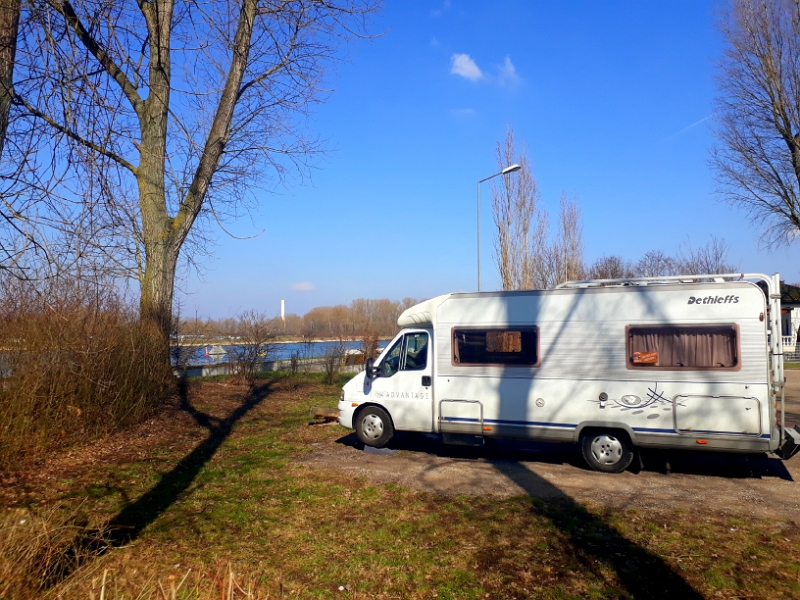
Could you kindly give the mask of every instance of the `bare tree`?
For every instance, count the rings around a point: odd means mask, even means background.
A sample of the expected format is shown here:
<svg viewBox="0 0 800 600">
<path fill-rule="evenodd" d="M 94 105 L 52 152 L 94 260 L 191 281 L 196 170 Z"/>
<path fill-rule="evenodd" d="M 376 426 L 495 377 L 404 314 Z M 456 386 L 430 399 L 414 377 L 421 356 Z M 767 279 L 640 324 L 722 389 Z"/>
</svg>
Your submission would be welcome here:
<svg viewBox="0 0 800 600">
<path fill-rule="evenodd" d="M 261 366 L 268 359 L 274 348 L 272 343 L 274 339 L 273 323 L 264 314 L 254 310 L 244 312 L 238 316 L 238 322 L 237 332 L 239 339 L 231 351 L 232 364 L 236 378 L 242 383 L 253 387 Z"/>
<path fill-rule="evenodd" d="M 582 227 L 580 208 L 577 201 L 570 199 L 566 193 L 562 193 L 556 236 L 547 247 L 545 252 L 546 260 L 541 261 L 541 267 L 537 287 L 551 288 L 567 281 L 578 280 L 584 278 Z"/>
<path fill-rule="evenodd" d="M 517 153 L 513 131 L 509 128 L 504 142 L 498 142 L 496 149 L 497 164 L 501 169 L 510 164 L 517 163 L 522 167 L 516 174 L 503 176 L 501 184 L 495 184 L 492 189 L 492 205 L 494 222 L 496 227 L 495 258 L 501 277 L 503 289 L 544 289 L 553 287 L 565 281 L 583 278 L 584 269 L 581 213 L 578 203 L 564 193 L 561 198 L 557 230 L 554 235 L 549 235 L 548 214 L 542 203 L 537 183 L 532 174 L 526 150 Z"/>
<path fill-rule="evenodd" d="M 340 373 L 345 361 L 351 340 L 346 336 L 340 335 L 337 339 L 327 344 L 322 352 L 322 362 L 325 375 L 325 382 L 329 384 L 333 383 L 337 375 Z"/>
<path fill-rule="evenodd" d="M 633 270 L 636 276 L 643 277 L 650 277 L 669 276 L 677 274 L 677 261 L 671 257 L 658 250 L 648 251 L 636 264 Z"/>
<path fill-rule="evenodd" d="M 601 256 L 588 268 L 587 277 L 591 279 L 609 279 L 670 276 L 675 275 L 694 275 L 734 273 L 739 269 L 728 260 L 728 245 L 723 239 L 712 236 L 704 246 L 694 247 L 688 239 L 682 246 L 676 258 L 669 256 L 660 251 L 649 251 L 635 263 L 618 256 Z"/>
<path fill-rule="evenodd" d="M 735 273 L 739 268 L 728 261 L 728 252 L 729 248 L 726 242 L 719 238 L 713 236 L 704 246 L 695 247 L 687 240 L 681 249 L 678 257 L 676 271 L 680 274 L 693 275 Z"/>
<path fill-rule="evenodd" d="M 537 183 L 533 176 L 525 148 L 517 155 L 513 131 L 509 128 L 504 142 L 498 142 L 496 149 L 497 164 L 500 169 L 517 162 L 521 168 L 516 174 L 502 176 L 500 184 L 492 186 L 492 210 L 497 232 L 495 242 L 495 258 L 501 277 L 503 289 L 531 289 L 539 283 L 537 274 L 544 258 L 547 238 L 547 214 L 542 206 Z"/>
<path fill-rule="evenodd" d="M 635 275 L 633 267 L 629 262 L 618 256 L 602 256 L 593 263 L 588 272 L 589 279 L 613 279 L 634 277 Z"/>
<path fill-rule="evenodd" d="M 25 5 L 17 54 L 18 70 L 26 76 L 14 82 L 14 105 L 19 111 L 14 128 L 47 130 L 32 156 L 39 159 L 59 185 L 41 200 L 23 196 L 7 212 L 24 225 L 71 235 L 76 217 L 84 224 L 78 243 L 87 246 L 70 252 L 97 251 L 139 280 L 141 318 L 156 323 L 166 340 L 169 334 L 177 259 L 206 248 L 200 224 L 237 216 L 255 201 L 248 192 L 255 181 L 282 180 L 291 167 L 301 172 L 319 145 L 303 133 L 302 121 L 311 106 L 322 99 L 323 67 L 332 60 L 340 39 L 364 32 L 364 18 L 375 9 L 373 0 L 215 0 L 205 3 L 176 3 L 172 0 L 152 0 L 131 4 L 89 0 L 37 0 Z M 39 168 L 31 177 L 30 188 L 40 190 L 45 173 Z"/>
<path fill-rule="evenodd" d="M 21 4 L 21 0 L 0 0 L 0 157 L 2 157 L 8 125 L 8 121 L 13 95 L 13 79 Z"/>
<path fill-rule="evenodd" d="M 732 10 L 720 24 L 727 44 L 718 79 L 721 93 L 717 103 L 718 126 L 715 133 L 720 143 L 712 154 L 712 163 L 716 170 L 720 192 L 729 202 L 746 210 L 752 219 L 764 227 L 762 240 L 768 247 L 795 239 L 800 227 L 800 59 L 800 4 L 795 0 L 734 0 Z"/>
</svg>

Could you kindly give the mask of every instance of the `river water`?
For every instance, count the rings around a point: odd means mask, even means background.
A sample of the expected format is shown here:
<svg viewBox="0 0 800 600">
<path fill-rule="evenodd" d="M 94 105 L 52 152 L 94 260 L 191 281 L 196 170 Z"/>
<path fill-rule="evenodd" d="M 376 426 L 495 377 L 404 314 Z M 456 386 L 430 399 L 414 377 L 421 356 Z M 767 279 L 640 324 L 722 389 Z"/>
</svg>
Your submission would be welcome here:
<svg viewBox="0 0 800 600">
<path fill-rule="evenodd" d="M 339 343 L 334 341 L 320 341 L 307 343 L 278 343 L 270 345 L 270 349 L 264 360 L 287 360 L 291 358 L 293 352 L 299 353 L 300 358 L 312 358 L 324 356 L 327 349 L 331 348 Z M 220 345 L 216 344 L 202 347 L 182 346 L 179 351 L 189 353 L 188 365 L 209 365 L 229 362 L 231 353 L 237 346 L 225 344 Z M 348 350 L 361 348 L 361 341 L 344 342 Z M 214 350 L 221 348 L 227 352 L 220 354 L 215 354 Z M 173 348 L 173 365 L 177 362 L 175 348 Z M 383 342 L 382 346 L 389 342 Z"/>
</svg>

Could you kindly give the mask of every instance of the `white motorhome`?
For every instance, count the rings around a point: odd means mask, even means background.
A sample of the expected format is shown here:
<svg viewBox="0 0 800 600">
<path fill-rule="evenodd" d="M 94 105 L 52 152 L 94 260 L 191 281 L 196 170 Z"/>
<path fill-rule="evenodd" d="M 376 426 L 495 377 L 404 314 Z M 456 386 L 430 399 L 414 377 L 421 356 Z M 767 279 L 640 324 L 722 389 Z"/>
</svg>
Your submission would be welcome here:
<svg viewBox="0 0 800 600">
<path fill-rule="evenodd" d="M 784 428 L 783 369 L 779 275 L 714 275 L 570 282 L 551 290 L 446 294 L 407 309 L 397 321 L 402 330 L 376 359 L 344 386 L 339 406 L 339 424 L 355 429 L 363 444 L 380 447 L 388 443 L 395 431 L 432 432 L 451 443 L 482 442 L 484 438 L 515 438 L 580 444 L 584 458 L 594 470 L 619 473 L 630 465 L 636 448 L 689 448 L 736 452 L 774 452 L 787 459 L 800 448 L 800 429 Z"/>
</svg>

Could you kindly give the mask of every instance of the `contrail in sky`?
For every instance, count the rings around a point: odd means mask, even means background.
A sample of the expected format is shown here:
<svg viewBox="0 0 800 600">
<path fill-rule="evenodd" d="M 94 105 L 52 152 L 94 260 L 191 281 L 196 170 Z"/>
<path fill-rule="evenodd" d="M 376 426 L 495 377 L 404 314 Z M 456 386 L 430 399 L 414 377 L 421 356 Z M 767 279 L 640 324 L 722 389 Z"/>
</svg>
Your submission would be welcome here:
<svg viewBox="0 0 800 600">
<path fill-rule="evenodd" d="M 689 130 L 711 118 L 712 115 L 710 115 L 694 123 L 663 139 L 662 142 L 667 141 Z"/>
</svg>

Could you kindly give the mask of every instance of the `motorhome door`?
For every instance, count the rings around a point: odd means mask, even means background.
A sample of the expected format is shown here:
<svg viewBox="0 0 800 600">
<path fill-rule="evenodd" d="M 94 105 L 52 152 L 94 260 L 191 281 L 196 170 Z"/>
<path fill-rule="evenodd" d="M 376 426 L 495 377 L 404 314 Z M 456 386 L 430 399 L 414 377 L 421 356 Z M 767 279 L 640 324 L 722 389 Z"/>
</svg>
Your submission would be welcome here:
<svg viewBox="0 0 800 600">
<path fill-rule="evenodd" d="M 428 432 L 432 430 L 432 392 L 431 379 L 433 358 L 430 331 L 409 331 L 396 340 L 378 366 L 381 374 L 372 380 L 369 399 L 386 407 L 397 430 L 422 431 Z"/>
</svg>

